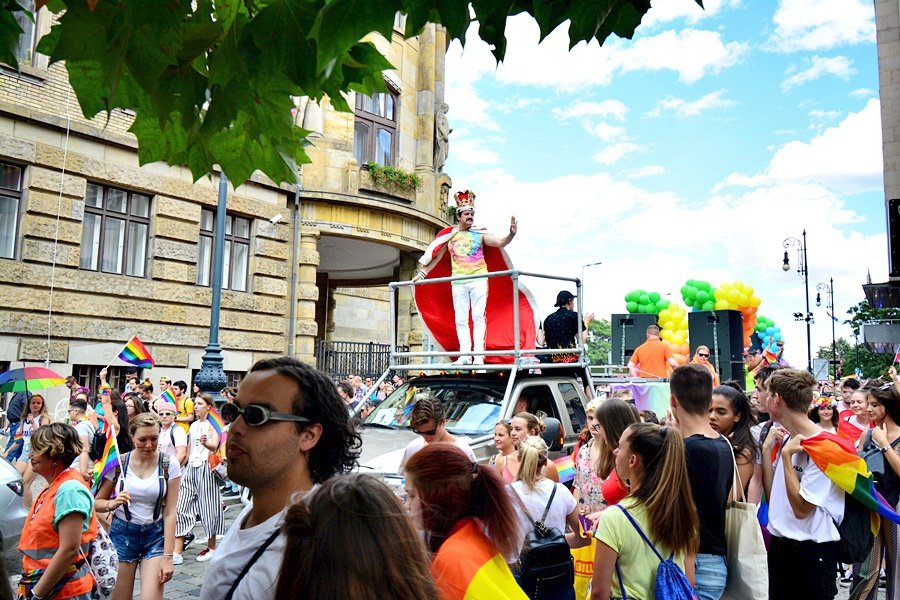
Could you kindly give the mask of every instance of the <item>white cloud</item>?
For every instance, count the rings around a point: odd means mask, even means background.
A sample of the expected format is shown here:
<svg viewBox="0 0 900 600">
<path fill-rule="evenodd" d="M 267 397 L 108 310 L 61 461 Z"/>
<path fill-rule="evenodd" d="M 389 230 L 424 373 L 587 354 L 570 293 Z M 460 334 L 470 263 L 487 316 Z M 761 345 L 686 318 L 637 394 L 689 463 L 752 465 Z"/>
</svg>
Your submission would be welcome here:
<svg viewBox="0 0 900 600">
<path fill-rule="evenodd" d="M 815 109 L 809 112 L 811 130 L 812 129 L 822 129 L 842 116 L 843 112 L 835 110 L 827 110 Z"/>
<path fill-rule="evenodd" d="M 654 3 L 641 22 L 641 28 L 647 28 L 680 19 L 684 19 L 689 24 L 695 24 L 704 19 L 716 16 L 724 7 L 736 7 L 740 5 L 740 0 L 705 0 L 702 7 L 694 0 L 669 0 Z"/>
<path fill-rule="evenodd" d="M 590 116 L 611 117 L 621 121 L 623 120 L 627 111 L 626 105 L 620 101 L 611 99 L 599 102 L 587 101 L 579 101 L 569 107 L 561 108 L 558 107 L 553 109 L 552 114 L 557 117 L 563 120 Z"/>
<path fill-rule="evenodd" d="M 730 107 L 735 105 L 734 101 L 722 97 L 726 91 L 720 90 L 707 94 L 696 101 L 689 101 L 671 96 L 660 100 L 654 108 L 645 114 L 649 117 L 659 117 L 666 113 L 673 113 L 680 117 L 690 117 L 699 116 L 702 112 L 713 109 Z"/>
<path fill-rule="evenodd" d="M 494 165 L 498 163 L 500 157 L 497 152 L 486 147 L 482 141 L 474 139 L 464 138 L 456 140 L 452 136 L 450 145 L 454 159 L 467 164 Z"/>
<path fill-rule="evenodd" d="M 614 139 L 619 139 L 625 137 L 625 127 L 611 125 L 605 122 L 601 122 L 595 125 L 587 127 L 588 131 L 593 135 L 604 141 L 610 141 Z"/>
<path fill-rule="evenodd" d="M 661 175 L 665 173 L 666 171 L 665 167 L 658 165 L 650 165 L 631 170 L 627 174 L 628 179 L 637 179 Z"/>
<path fill-rule="evenodd" d="M 857 71 L 852 66 L 852 61 L 843 56 L 828 57 L 814 56 L 808 61 L 810 66 L 800 71 L 795 67 L 789 68 L 785 75 L 791 75 L 782 82 L 782 90 L 788 91 L 794 87 L 816 80 L 825 75 L 831 75 L 846 80 Z"/>
<path fill-rule="evenodd" d="M 605 147 L 603 150 L 593 155 L 592 159 L 596 162 L 608 166 L 614 164 L 623 158 L 625 155 L 630 154 L 640 149 L 639 145 L 629 142 L 619 142 Z"/>
<path fill-rule="evenodd" d="M 875 39 L 874 9 L 871 0 L 781 0 L 773 18 L 775 30 L 769 41 L 771 48 L 776 51 L 787 52 L 820 50 L 866 42 L 873 43 Z"/>
<path fill-rule="evenodd" d="M 876 94 L 876 91 L 866 88 L 860 88 L 853 90 L 850 94 L 853 98 L 863 99 L 867 98 Z"/>
<path fill-rule="evenodd" d="M 714 193 L 729 187 L 752 187 L 779 183 L 786 184 L 809 183 L 823 186 L 846 193 L 857 193 L 882 189 L 883 173 L 880 105 L 878 99 L 870 99 L 861 111 L 850 114 L 836 126 L 827 129 L 808 142 L 792 141 L 777 149 L 764 173 L 753 175 L 734 173 L 728 176 L 713 189 Z"/>
</svg>

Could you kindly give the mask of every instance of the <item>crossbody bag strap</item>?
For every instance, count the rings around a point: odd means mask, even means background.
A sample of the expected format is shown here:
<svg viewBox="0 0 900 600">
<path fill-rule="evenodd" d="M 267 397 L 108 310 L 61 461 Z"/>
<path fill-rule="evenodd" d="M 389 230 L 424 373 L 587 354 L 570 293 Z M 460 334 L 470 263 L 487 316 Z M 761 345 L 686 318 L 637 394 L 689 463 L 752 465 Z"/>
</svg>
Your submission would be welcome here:
<svg viewBox="0 0 900 600">
<path fill-rule="evenodd" d="M 158 479 L 159 487 L 158 496 L 154 506 L 153 519 L 154 523 L 158 521 L 161 515 L 162 503 L 167 492 L 168 466 L 168 456 L 161 452 L 158 452 Z"/>
<path fill-rule="evenodd" d="M 627 595 L 624 586 L 621 574 L 618 558 L 615 563 L 615 568 L 621 592 L 621 600 L 627 600 Z"/>
<path fill-rule="evenodd" d="M 276 529 L 256 551 L 242 570 L 232 584 L 225 597 L 224 600 L 232 600 L 235 592 L 238 586 L 254 564 L 281 533 L 281 528 L 277 527 Z"/>
<path fill-rule="evenodd" d="M 644 541 L 653 551 L 662 563 L 666 559 L 661 555 L 636 521 L 626 509 L 619 504 L 615 506 L 622 510 L 622 511 L 640 535 Z"/>
</svg>

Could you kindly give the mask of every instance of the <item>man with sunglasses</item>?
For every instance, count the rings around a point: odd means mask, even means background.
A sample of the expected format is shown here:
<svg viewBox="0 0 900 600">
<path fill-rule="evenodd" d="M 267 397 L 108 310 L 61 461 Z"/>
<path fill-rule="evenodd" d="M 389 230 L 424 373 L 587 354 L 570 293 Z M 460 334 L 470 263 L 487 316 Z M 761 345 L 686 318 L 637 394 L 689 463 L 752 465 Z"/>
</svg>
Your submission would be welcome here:
<svg viewBox="0 0 900 600">
<path fill-rule="evenodd" d="M 710 352 L 709 347 L 702 345 L 697 347 L 692 362 L 696 364 L 699 364 L 709 369 L 710 372 L 713 379 L 713 386 L 717 387 L 720 383 L 719 377 L 714 366 L 709 362 Z"/>
<path fill-rule="evenodd" d="M 409 423 L 412 431 L 419 436 L 407 445 L 397 473 L 403 474 L 405 465 L 412 456 L 428 444 L 435 443 L 450 443 L 455 445 L 459 448 L 471 459 L 473 463 L 477 461 L 468 438 L 458 438 L 446 430 L 446 420 L 442 403 L 431 395 L 422 394 L 418 396 L 411 414 Z"/>
<path fill-rule="evenodd" d="M 158 447 L 160 452 L 167 454 L 177 459 L 180 465 L 184 467 L 186 463 L 188 455 L 188 442 L 187 435 L 180 426 L 175 425 L 175 419 L 177 415 L 177 411 L 176 407 L 172 402 L 157 401 L 156 408 L 160 419 L 161 429 L 159 437 Z"/>
<path fill-rule="evenodd" d="M 333 475 L 348 472 L 355 466 L 359 455 L 360 437 L 350 424 L 348 413 L 331 380 L 323 373 L 291 357 L 258 361 L 242 381 L 235 401 L 221 406 L 221 417 L 230 425 L 227 449 L 230 479 L 251 491 L 253 503 L 243 510 L 218 547 L 207 572 L 201 592 L 201 600 L 217 600 L 228 597 L 238 600 L 273 597 L 285 546 L 285 539 L 280 530 L 287 507 Z"/>
</svg>

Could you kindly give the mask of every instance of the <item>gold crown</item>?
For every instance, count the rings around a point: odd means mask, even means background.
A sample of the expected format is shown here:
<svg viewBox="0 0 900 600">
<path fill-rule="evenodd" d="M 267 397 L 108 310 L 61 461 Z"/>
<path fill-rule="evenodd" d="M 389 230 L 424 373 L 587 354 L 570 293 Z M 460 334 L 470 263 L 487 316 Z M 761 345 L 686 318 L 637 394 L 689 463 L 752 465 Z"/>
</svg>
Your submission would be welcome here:
<svg viewBox="0 0 900 600">
<path fill-rule="evenodd" d="M 458 214 L 466 210 L 474 211 L 474 202 L 476 197 L 475 193 L 470 190 L 455 192 L 454 197 L 456 201 L 456 212 Z"/>
</svg>

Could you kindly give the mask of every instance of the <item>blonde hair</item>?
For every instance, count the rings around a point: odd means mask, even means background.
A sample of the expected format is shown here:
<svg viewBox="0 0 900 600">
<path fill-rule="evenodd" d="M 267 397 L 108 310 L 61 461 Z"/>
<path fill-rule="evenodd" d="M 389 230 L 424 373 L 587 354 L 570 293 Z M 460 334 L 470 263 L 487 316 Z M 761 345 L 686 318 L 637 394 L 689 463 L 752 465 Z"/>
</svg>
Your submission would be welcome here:
<svg viewBox="0 0 900 600">
<path fill-rule="evenodd" d="M 518 418 L 524 420 L 526 423 L 526 428 L 530 435 L 539 435 L 545 431 L 546 427 L 542 420 L 533 414 L 526 412 L 522 412 L 515 414 L 513 418 Z"/>
<path fill-rule="evenodd" d="M 543 469 L 547 462 L 549 450 L 545 441 L 540 436 L 528 436 L 525 440 L 521 442 L 518 452 L 518 457 L 520 462 L 520 466 L 518 471 L 517 480 L 522 481 L 527 488 L 531 490 L 537 489 L 537 484 L 543 476 Z"/>
<path fill-rule="evenodd" d="M 587 414 L 593 413 L 600 405 L 602 401 L 600 398 L 594 398 L 586 404 L 585 410 Z"/>
<path fill-rule="evenodd" d="M 158 415 L 150 412 L 136 414 L 129 422 L 129 431 L 133 438 L 138 428 L 149 427 L 155 427 L 158 429 L 160 426 L 160 421 Z"/>
</svg>

